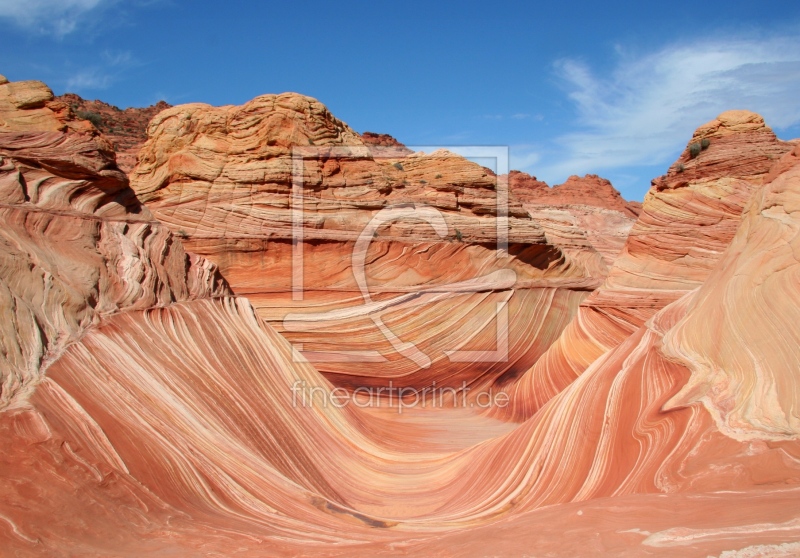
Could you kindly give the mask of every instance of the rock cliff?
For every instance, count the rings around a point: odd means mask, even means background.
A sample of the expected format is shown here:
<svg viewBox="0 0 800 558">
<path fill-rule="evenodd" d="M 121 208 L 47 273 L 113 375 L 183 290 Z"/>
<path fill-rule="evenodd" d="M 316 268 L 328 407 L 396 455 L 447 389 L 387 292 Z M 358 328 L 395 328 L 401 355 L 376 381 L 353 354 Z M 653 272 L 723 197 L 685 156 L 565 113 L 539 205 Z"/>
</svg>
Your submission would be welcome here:
<svg viewBox="0 0 800 558">
<path fill-rule="evenodd" d="M 51 91 L 39 81 L 0 85 L 0 121 L 5 122 L 5 131 L 0 132 L 0 211 L 4 223 L 0 253 L 0 295 L 3 327 L 0 408 L 21 405 L 49 363 L 56 359 L 68 344 L 81 337 L 87 329 L 98 324 L 101 317 L 125 310 L 167 305 L 173 302 L 222 293 L 227 288 L 212 263 L 186 253 L 178 239 L 152 217 L 136 198 L 125 175 L 115 166 L 114 152 L 89 124 L 73 120 L 68 108 L 53 100 Z"/>
</svg>

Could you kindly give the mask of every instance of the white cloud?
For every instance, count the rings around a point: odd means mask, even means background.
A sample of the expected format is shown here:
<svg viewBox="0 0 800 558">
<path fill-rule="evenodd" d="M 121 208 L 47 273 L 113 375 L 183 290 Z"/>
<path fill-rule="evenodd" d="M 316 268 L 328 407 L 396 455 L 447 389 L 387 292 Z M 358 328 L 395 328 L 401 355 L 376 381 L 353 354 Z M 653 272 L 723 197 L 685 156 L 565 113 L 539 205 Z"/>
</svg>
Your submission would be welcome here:
<svg viewBox="0 0 800 558">
<path fill-rule="evenodd" d="M 76 29 L 79 20 L 85 13 L 97 8 L 100 4 L 109 3 L 109 0 L 0 0 L 0 17 L 10 18 L 19 26 L 43 32 L 51 32 L 61 37 L 72 32 Z"/>
<path fill-rule="evenodd" d="M 119 52 L 107 51 L 102 52 L 102 59 L 107 66 L 114 67 L 124 67 L 132 64 L 135 62 L 130 51 L 121 51 Z"/>
<path fill-rule="evenodd" d="M 87 70 L 76 74 L 68 78 L 66 82 L 66 89 L 72 92 L 90 89 L 105 89 L 109 87 L 112 82 L 112 76 L 97 70 Z"/>
<path fill-rule="evenodd" d="M 66 90 L 70 92 L 82 92 L 89 90 L 106 89 L 119 79 L 120 74 L 124 74 L 130 66 L 135 66 L 137 62 L 129 51 L 116 52 L 112 51 L 104 51 L 101 55 L 99 64 L 87 67 L 78 72 L 67 77 L 64 81 Z"/>
<path fill-rule="evenodd" d="M 540 161 L 541 156 L 538 150 L 535 146 L 525 145 L 514 145 L 510 147 L 510 168 L 522 170 L 528 169 Z"/>
<path fill-rule="evenodd" d="M 596 71 L 580 61 L 568 59 L 558 61 L 555 66 L 557 74 L 564 80 L 570 98 L 577 110 L 577 131 L 560 136 L 555 143 L 560 147 L 537 172 L 549 182 L 561 181 L 569 174 L 578 174 L 643 165 L 669 165 L 671 157 L 685 145 L 694 129 L 728 109 L 748 109 L 760 113 L 771 127 L 780 129 L 800 123 L 800 36 L 791 35 L 758 40 L 749 38 L 731 38 L 670 45 L 658 51 L 638 56 L 626 55 L 621 47 L 617 49 L 616 67 L 606 76 L 598 76 Z"/>
</svg>

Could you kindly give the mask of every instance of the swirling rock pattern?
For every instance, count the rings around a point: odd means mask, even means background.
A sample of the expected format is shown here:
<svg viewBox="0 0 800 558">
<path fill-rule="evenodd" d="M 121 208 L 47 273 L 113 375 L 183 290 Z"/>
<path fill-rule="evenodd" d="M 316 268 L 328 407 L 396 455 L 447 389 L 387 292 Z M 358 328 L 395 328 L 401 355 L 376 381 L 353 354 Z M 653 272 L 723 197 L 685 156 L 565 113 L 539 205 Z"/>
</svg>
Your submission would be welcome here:
<svg viewBox="0 0 800 558">
<path fill-rule="evenodd" d="M 703 284 L 717 265 L 742 221 L 742 213 L 751 196 L 761 188 L 773 164 L 794 146 L 790 143 L 779 140 L 759 115 L 745 111 L 730 111 L 697 129 L 683 154 L 664 176 L 655 179 L 645 199 L 641 214 L 631 229 L 624 248 L 615 261 L 603 285 L 583 301 L 576 317 L 549 351 L 510 389 L 514 395 L 509 409 L 526 417 L 580 375 L 590 364 L 624 340 L 662 308 Z"/>
<path fill-rule="evenodd" d="M 565 325 L 580 301 L 607 275 L 608 265 L 575 219 L 565 229 L 550 218 L 535 219 L 513 194 L 503 193 L 493 172 L 445 150 L 415 154 L 389 138 L 372 134 L 358 135 L 316 100 L 295 94 L 261 96 L 240 107 L 180 106 L 162 112 L 150 123 L 149 138 L 131 175 L 133 188 L 155 216 L 184 238 L 187 248 L 216 262 L 236 294 L 249 297 L 261 314 L 338 385 L 354 388 L 400 378 L 416 388 L 438 380 L 448 385 L 483 384 L 531 366 Z M 497 305 L 509 305 L 508 357 L 501 364 L 472 365 L 449 358 L 449 351 L 496 351 Z M 365 286 L 354 279 L 359 239 L 372 221 L 405 209 L 406 217 L 381 221 L 366 235 L 371 239 L 364 261 Z M 509 283 L 486 285 L 469 295 L 458 291 L 461 282 L 510 270 L 516 275 Z M 498 221 L 506 210 L 508 250 L 503 258 L 494 248 L 498 240 Z M 298 266 L 293 240 L 302 234 L 302 298 L 295 296 Z M 305 315 L 306 331 L 300 331 L 296 313 Z M 366 312 L 373 297 L 383 302 Z M 379 319 L 391 333 L 375 325 Z"/>
<path fill-rule="evenodd" d="M 664 345 L 664 352 L 682 363 L 693 372 L 691 379 L 668 403 L 667 409 L 701 401 L 715 418 L 719 428 L 737 439 L 797 440 L 800 433 L 798 410 L 800 395 L 795 377 L 800 361 L 800 336 L 796 295 L 800 271 L 798 230 L 798 201 L 800 194 L 800 148 L 796 147 L 780 160 L 768 177 L 767 184 L 751 200 L 742 223 L 719 265 L 697 292 L 689 315 L 671 332 Z"/>
<path fill-rule="evenodd" d="M 796 438 L 797 365 L 795 239 L 799 221 L 800 151 L 776 140 L 755 115 L 735 112 L 700 130 L 717 140 L 654 184 L 635 229 L 603 286 L 582 303 L 593 269 L 568 251 L 591 253 L 588 238 L 561 213 L 525 230 L 540 235 L 498 265 L 481 243 L 438 241 L 404 226 L 370 248 L 390 256 L 372 269 L 373 277 L 387 277 L 388 293 L 376 292 L 370 304 L 400 313 L 395 328 L 412 323 L 420 344 L 437 342 L 424 325 L 437 320 L 460 336 L 458 321 L 487 322 L 492 307 L 508 306 L 534 349 L 527 352 L 509 341 L 511 360 L 524 363 L 520 351 L 533 356 L 533 367 L 482 370 L 476 380 L 516 387 L 512 411 L 491 416 L 469 408 L 418 408 L 401 415 L 389 409 L 330 404 L 335 385 L 287 339 L 298 334 L 304 344 L 325 344 L 312 331 L 276 331 L 269 314 L 291 309 L 300 323 L 309 309 L 285 288 L 272 293 L 246 281 L 248 263 L 264 257 L 263 269 L 275 268 L 284 288 L 287 245 L 276 226 L 277 250 L 270 238 L 220 235 L 194 241 L 222 259 L 228 246 L 251 247 L 257 258 L 240 248 L 226 264 L 240 288 L 253 288 L 258 305 L 230 292 L 210 262 L 182 250 L 182 243 L 137 202 L 101 141 L 74 131 L 13 132 L 1 137 L 4 233 L 0 277 L 3 282 L 3 395 L 10 399 L 0 412 L 0 546 L 11 555 L 143 556 L 233 556 L 518 555 L 534 549 L 556 556 L 639 555 L 790 555 L 800 544 L 800 445 Z M 334 327 L 354 327 L 371 312 L 321 288 L 314 302 L 335 318 Z M 457 271 L 434 273 L 426 290 L 388 261 L 414 261 L 409 269 L 431 270 L 449 258 L 459 262 Z M 317 278 L 320 286 L 353 288 L 349 264 L 331 258 Z M 153 176 L 188 176 L 209 168 L 184 153 Z M 315 248 L 338 258 L 354 239 L 323 228 Z M 644 245 L 670 234 L 666 215 L 681 216 L 671 244 L 645 258 Z M 679 185 L 680 175 L 708 155 L 710 179 Z M 739 150 L 729 177 L 713 154 L 715 144 Z M 562 354 L 573 358 L 573 377 L 556 386 Z M 180 225 L 194 204 L 162 211 Z M 768 170 L 762 156 L 772 150 L 785 155 Z M 409 257 L 401 240 L 411 235 L 419 252 Z M 468 289 L 443 291 L 441 282 L 455 279 Z M 553 380 L 542 394 L 531 390 L 531 381 Z M 408 365 L 385 362 L 388 376 Z M 187 187 L 187 199 L 202 200 L 201 192 Z M 469 370 L 441 369 L 439 373 L 464 376 Z M 179 120 L 186 130 L 198 130 L 192 119 Z M 322 134 L 349 133 L 335 124 Z M 353 330 L 354 344 L 369 332 Z M 329 350 L 343 347 L 331 335 Z"/>
<path fill-rule="evenodd" d="M 657 342 L 685 315 L 690 298 L 669 307 L 545 406 L 540 413 L 510 433 L 457 453 L 390 449 L 381 442 L 381 427 L 356 408 L 292 405 L 291 385 L 299 380 L 321 387 L 327 382 L 307 363 L 294 361 L 290 345 L 261 321 L 246 301 L 233 298 L 185 302 L 162 309 L 123 313 L 92 330 L 53 364 L 31 400 L 35 410 L 12 416 L 17 433 L 73 465 L 71 475 L 94 474 L 88 485 L 93 501 L 112 510 L 134 497 L 149 510 L 136 524 L 152 538 L 183 548 L 225 548 L 232 536 L 246 556 L 284 545 L 288 556 L 300 550 L 294 546 L 335 542 L 349 553 L 369 552 L 406 538 L 471 539 L 468 527 L 500 519 L 538 524 L 531 511 L 546 505 L 581 502 L 599 514 L 604 497 L 641 496 L 627 502 L 639 510 L 648 507 L 644 494 L 744 490 L 749 486 L 800 481 L 800 466 L 787 455 L 798 455 L 797 445 L 738 442 L 723 435 L 702 406 L 664 412 L 661 405 L 689 375 L 683 367 L 663 359 Z M 54 540 L 79 548 L 104 548 L 87 533 L 66 535 L 38 523 L 34 513 L 17 531 L 15 545 L 53 544 Z M 772 505 L 748 508 L 750 524 L 766 517 L 780 532 L 797 499 L 778 490 L 769 500 Z M 619 519 L 618 530 L 658 525 L 667 546 L 676 520 L 630 516 Z M 52 490 L 47 509 L 62 515 L 71 503 L 71 494 Z M 743 517 L 731 513 L 712 522 L 716 529 L 742 525 Z M 645 544 L 652 532 L 630 537 L 625 546 Z M 133 549 L 147 547 L 117 536 L 113 543 Z M 20 500 L 25 491 L 12 490 L 5 505 Z M 733 499 L 733 495 L 712 500 L 720 507 Z M 698 510 L 681 520 L 696 523 Z M 113 521 L 97 519 L 104 528 L 113 528 Z M 717 550 L 721 542 L 699 540 Z"/>
<path fill-rule="evenodd" d="M 0 409 L 21 405 L 41 376 L 41 371 L 62 352 L 66 345 L 78 338 L 105 315 L 129 309 L 166 305 L 175 301 L 227 293 L 227 287 L 211 262 L 185 252 L 177 239 L 138 202 L 125 177 L 115 166 L 113 150 L 90 129 L 85 133 L 42 104 L 52 94 L 43 86 L 23 82 L 23 87 L 11 89 L 10 100 L 0 100 L 0 120 L 22 122 L 20 132 L 0 132 L 0 211 L 4 225 L 0 234 L 0 296 L 3 328 L 0 379 Z M 29 131 L 32 122 L 44 122 L 43 128 L 63 131 Z M 19 113 L 26 110 L 35 113 L 33 120 Z"/>
</svg>

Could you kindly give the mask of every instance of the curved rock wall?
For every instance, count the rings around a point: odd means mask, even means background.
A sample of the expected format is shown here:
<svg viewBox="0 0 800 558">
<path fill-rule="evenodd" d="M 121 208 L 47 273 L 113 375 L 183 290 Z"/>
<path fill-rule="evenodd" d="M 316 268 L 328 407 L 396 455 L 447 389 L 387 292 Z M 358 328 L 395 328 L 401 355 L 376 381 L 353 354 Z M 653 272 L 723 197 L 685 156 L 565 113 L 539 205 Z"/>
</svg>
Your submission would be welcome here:
<svg viewBox="0 0 800 558">
<path fill-rule="evenodd" d="M 0 212 L 4 225 L 0 231 L 0 321 L 3 325 L 0 377 L 0 409 L 22 405 L 48 364 L 58 357 L 68 344 L 80 338 L 87 329 L 98 324 L 102 316 L 125 310 L 167 305 L 176 301 L 220 295 L 229 291 L 212 263 L 185 252 L 180 242 L 141 205 L 130 188 L 126 176 L 115 167 L 113 150 L 91 129 L 85 131 L 68 120 L 64 122 L 47 106 L 53 95 L 42 83 L 0 84 L 0 120 L 25 123 L 16 126 L 24 131 L 0 132 Z M 29 131 L 30 125 L 55 131 Z M 36 100 L 23 103 L 19 98 Z"/>
<path fill-rule="evenodd" d="M 779 140 L 759 115 L 745 111 L 731 111 L 698 128 L 681 157 L 670 168 L 667 174 L 654 180 L 638 219 L 631 229 L 625 245 L 602 286 L 583 301 L 576 317 L 549 351 L 514 385 L 508 388 L 513 400 L 508 410 L 520 417 L 527 417 L 551 397 L 562 390 L 596 360 L 623 341 L 662 308 L 703 284 L 717 265 L 742 221 L 742 214 L 748 201 L 762 186 L 767 174 L 780 157 L 792 149 L 792 144 Z M 697 144 L 697 156 L 691 153 L 692 144 Z"/>
<path fill-rule="evenodd" d="M 533 364 L 567 322 L 578 304 L 607 273 L 607 265 L 575 221 L 565 227 L 532 217 L 514 196 L 506 193 L 508 252 L 501 258 L 495 248 L 498 241 L 498 178 L 490 171 L 450 152 L 413 153 L 401 146 L 367 148 L 361 137 L 314 99 L 295 94 L 264 95 L 236 108 L 186 105 L 161 112 L 150 124 L 148 139 L 131 176 L 134 189 L 155 216 L 184 238 L 187 248 L 216 262 L 236 294 L 248 296 L 260 313 L 336 384 L 354 389 L 400 378 L 409 386 L 423 387 L 435 380 L 450 386 L 487 384 L 499 376 L 513 374 Z M 469 365 L 449 358 L 450 351 L 496 352 L 498 304 L 509 304 L 509 348 L 502 362 Z M 302 295 L 296 294 L 298 264 L 295 238 L 302 249 Z M 514 277 L 499 282 L 491 278 L 510 272 Z M 301 163 L 291 158 L 300 148 L 305 155 Z M 466 281 L 482 281 L 471 293 Z M 363 264 L 363 283 L 357 278 Z"/>
</svg>

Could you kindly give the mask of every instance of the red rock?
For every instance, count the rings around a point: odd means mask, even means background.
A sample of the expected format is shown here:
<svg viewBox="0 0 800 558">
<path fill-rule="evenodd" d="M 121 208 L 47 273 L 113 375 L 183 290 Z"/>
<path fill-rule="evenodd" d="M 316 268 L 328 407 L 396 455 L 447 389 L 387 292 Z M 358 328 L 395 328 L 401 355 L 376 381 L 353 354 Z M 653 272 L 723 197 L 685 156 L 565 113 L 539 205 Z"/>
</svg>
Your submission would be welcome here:
<svg viewBox="0 0 800 558">
<path fill-rule="evenodd" d="M 735 439 L 800 440 L 800 420 L 796 411 L 800 405 L 800 388 L 794 380 L 800 356 L 800 335 L 796 285 L 800 270 L 796 216 L 800 199 L 800 147 L 795 147 L 776 163 L 751 201 L 733 240 L 715 269 L 693 298 L 687 317 L 665 337 L 663 352 L 692 371 L 692 378 L 665 406 L 666 410 L 701 402 L 715 419 L 719 429 Z"/>
<path fill-rule="evenodd" d="M 90 122 L 77 120 L 66 104 L 55 99 L 51 90 L 43 83 L 38 81 L 10 82 L 0 83 L 0 106 L 2 110 L 0 117 L 0 132 L 45 131 L 65 131 L 80 132 L 91 135 L 96 135 L 97 131 Z"/>
<path fill-rule="evenodd" d="M 147 126 L 154 116 L 171 106 L 163 100 L 149 107 L 139 108 L 130 107 L 123 110 L 99 100 L 88 101 L 73 93 L 67 93 L 54 98 L 58 101 L 67 105 L 78 119 L 92 122 L 97 128 L 112 144 L 117 154 L 117 163 L 120 169 L 127 173 L 131 171 L 136 163 L 136 158 L 139 150 L 147 138 Z"/>
<path fill-rule="evenodd" d="M 631 230 L 622 253 L 615 261 L 603 285 L 584 301 L 578 314 L 551 349 L 510 389 L 520 397 L 512 399 L 512 409 L 519 402 L 519 411 L 526 416 L 568 385 L 598 359 L 631 335 L 658 311 L 703 284 L 717 265 L 741 223 L 743 210 L 755 192 L 760 189 L 773 163 L 792 148 L 791 144 L 779 140 L 759 115 L 742 111 L 725 114 L 698 129 L 689 144 L 699 142 L 702 137 L 711 137 L 709 145 L 693 158 L 688 147 L 666 176 L 656 178 L 645 199 L 641 214 Z"/>
<path fill-rule="evenodd" d="M 73 120 L 69 110 L 55 110 L 50 90 L 38 82 L 0 84 L 0 118 L 6 129 L 0 135 L 0 210 L 4 224 L 0 249 L 0 295 L 3 323 L 0 410 L 23 406 L 48 364 L 103 317 L 121 311 L 165 305 L 175 301 L 215 295 L 228 291 L 212 263 L 186 253 L 179 241 L 144 208 L 130 188 L 126 177 L 116 166 L 113 150 L 90 124 L 88 128 Z"/>
<path fill-rule="evenodd" d="M 564 205 L 585 205 L 618 211 L 629 217 L 636 218 L 638 213 L 639 202 L 626 202 L 609 181 L 596 175 L 588 174 L 581 178 L 575 175 L 570 176 L 565 183 L 550 188 L 547 184 L 521 171 L 510 171 L 509 176 L 509 187 L 516 197 L 526 204 Z"/>
<path fill-rule="evenodd" d="M 391 135 L 387 134 L 380 134 L 366 131 L 361 134 L 361 141 L 366 145 L 380 147 L 400 148 L 411 154 L 411 150 L 407 149 L 405 145 L 401 143 Z"/>
<path fill-rule="evenodd" d="M 565 184 L 551 188 L 545 183 L 523 172 L 512 170 L 509 174 L 509 188 L 513 196 L 521 201 L 526 210 L 547 230 L 549 240 L 572 252 L 577 247 L 579 251 L 572 256 L 580 258 L 580 254 L 586 254 L 586 246 L 591 247 L 602 255 L 604 267 L 596 268 L 594 275 L 604 276 L 622 250 L 629 231 L 639 212 L 636 202 L 626 202 L 608 181 L 594 175 L 586 175 L 583 179 L 572 175 Z M 577 245 L 565 237 L 582 238 Z M 566 233 L 565 227 L 573 229 L 571 233 Z"/>
<path fill-rule="evenodd" d="M 608 272 L 601 256 L 577 227 L 557 241 L 543 223 L 533 219 L 513 195 L 508 198 L 509 257 L 499 259 L 493 247 L 497 237 L 497 177 L 482 167 L 446 151 L 413 154 L 395 147 L 366 150 L 361 137 L 314 99 L 295 94 L 261 96 L 240 107 L 180 106 L 157 115 L 131 177 L 134 189 L 148 207 L 175 231 L 184 231 L 188 248 L 216 262 L 236 293 L 250 298 L 262 316 L 294 343 L 337 385 L 353 389 L 401 380 L 421 389 L 435 380 L 457 387 L 462 381 L 487 382 L 513 368 L 525 368 L 534 362 L 566 324 L 572 310 Z M 294 146 L 324 151 L 304 162 L 303 213 L 299 222 L 304 241 L 303 300 L 292 300 L 293 254 L 291 151 Z M 366 299 L 353 274 L 353 255 L 358 237 L 372 219 L 391 207 L 431 207 L 444 226 L 439 233 L 418 220 L 400 219 L 371 232 L 364 273 L 371 292 Z M 471 351 L 494 351 L 497 343 L 491 331 L 498 305 L 508 301 L 511 316 L 507 364 L 453 361 L 447 353 L 469 345 Z M 447 292 L 448 286 L 483 276 L 488 283 L 473 294 Z M 361 158 L 326 157 L 327 150 L 344 146 L 361 151 Z M 304 323 L 296 314 L 313 312 L 320 323 Z M 376 320 L 381 319 L 401 342 L 383 334 Z M 396 349 L 399 343 L 414 343 L 416 349 L 404 354 Z M 345 353 L 367 355 L 354 363 Z M 473 323 L 487 324 L 477 335 Z M 364 306 L 373 296 L 383 302 Z"/>
</svg>

